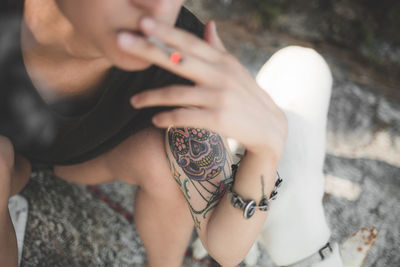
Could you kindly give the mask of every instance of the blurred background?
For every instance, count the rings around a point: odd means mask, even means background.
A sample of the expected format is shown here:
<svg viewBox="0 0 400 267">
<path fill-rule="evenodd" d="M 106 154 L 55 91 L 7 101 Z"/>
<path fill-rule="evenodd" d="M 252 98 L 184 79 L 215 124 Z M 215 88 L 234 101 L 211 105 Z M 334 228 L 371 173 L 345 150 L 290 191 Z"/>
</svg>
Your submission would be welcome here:
<svg viewBox="0 0 400 267">
<path fill-rule="evenodd" d="M 324 200 L 327 216 L 333 232 L 333 239 L 340 242 L 363 227 L 374 226 L 378 228 L 378 239 L 367 258 L 364 266 L 400 266 L 400 193 L 400 1 L 389 0 L 186 0 L 186 6 L 204 22 L 212 19 L 217 22 L 217 28 L 229 51 L 237 56 L 254 77 L 260 68 L 275 51 L 289 45 L 299 45 L 313 48 L 323 55 L 333 72 L 334 82 L 328 122 L 327 151 L 324 171 L 327 179 Z M 142 266 L 144 259 L 144 250 L 131 222 L 134 187 L 116 183 L 93 187 L 84 187 L 66 183 L 45 172 L 33 174 L 33 178 L 22 194 L 29 200 L 30 208 L 22 262 L 22 266 Z M 189 251 L 184 266 L 209 266 L 215 264 L 209 259 L 198 261 L 192 258 Z M 258 262 L 258 266 L 274 266 L 261 246 L 264 252 Z"/>
</svg>

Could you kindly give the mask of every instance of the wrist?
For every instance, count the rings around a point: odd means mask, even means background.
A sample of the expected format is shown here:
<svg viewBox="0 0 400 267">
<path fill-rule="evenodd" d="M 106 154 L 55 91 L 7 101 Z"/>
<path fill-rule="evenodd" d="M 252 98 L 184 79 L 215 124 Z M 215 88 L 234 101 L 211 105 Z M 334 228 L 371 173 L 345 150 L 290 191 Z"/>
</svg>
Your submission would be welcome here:
<svg viewBox="0 0 400 267">
<path fill-rule="evenodd" d="M 256 157 L 261 157 L 267 159 L 275 159 L 276 162 L 278 162 L 283 153 L 285 147 L 288 134 L 288 121 L 284 112 L 278 109 L 279 112 L 275 114 L 276 121 L 273 125 L 273 130 L 270 124 L 264 124 L 264 130 L 260 130 L 263 135 L 260 139 L 257 139 L 259 142 L 254 143 L 249 146 L 245 146 L 248 152 L 252 152 L 254 154 L 259 156 Z"/>
<path fill-rule="evenodd" d="M 229 187 L 229 198 L 231 205 L 235 208 L 241 209 L 243 211 L 243 215 L 244 219 L 248 219 L 252 217 L 257 210 L 264 211 L 268 211 L 271 201 L 276 199 L 278 192 L 278 188 L 282 185 L 283 180 L 277 171 L 277 178 L 274 183 L 272 191 L 269 193 L 265 193 L 265 184 L 263 175 L 261 178 L 261 183 L 262 193 L 259 199 L 255 198 L 243 198 L 241 194 L 234 190 L 234 185 Z"/>
<path fill-rule="evenodd" d="M 246 152 L 244 156 L 241 160 L 239 164 L 234 164 L 232 170 L 233 183 L 230 189 L 236 192 L 247 199 L 254 199 L 258 203 L 263 198 L 264 194 L 268 195 L 273 191 L 277 176 L 277 168 L 278 162 L 273 154 L 265 153 L 259 154 L 252 152 Z M 262 194 L 260 194 L 263 187 Z"/>
</svg>

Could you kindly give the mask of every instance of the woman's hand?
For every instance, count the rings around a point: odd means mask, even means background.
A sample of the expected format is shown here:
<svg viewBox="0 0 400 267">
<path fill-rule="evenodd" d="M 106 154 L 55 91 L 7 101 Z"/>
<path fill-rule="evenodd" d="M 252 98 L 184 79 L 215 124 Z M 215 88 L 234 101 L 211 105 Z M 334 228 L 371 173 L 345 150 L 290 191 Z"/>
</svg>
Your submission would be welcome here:
<svg viewBox="0 0 400 267">
<path fill-rule="evenodd" d="M 131 100 L 132 105 L 136 108 L 163 106 L 180 106 L 172 111 L 161 112 L 153 117 L 153 123 L 158 127 L 189 127 L 206 128 L 227 137 L 235 139 L 243 145 L 249 152 L 257 154 L 274 153 L 278 157 L 282 154 L 287 132 L 287 121 L 285 115 L 272 100 L 270 96 L 261 89 L 253 78 L 244 68 L 237 59 L 226 51 L 216 31 L 215 22 L 209 22 L 206 26 L 204 40 L 200 39 L 188 32 L 167 25 L 147 17 L 141 20 L 140 27 L 144 34 L 155 37 L 164 42 L 183 55 L 183 61 L 177 65 L 171 62 L 168 54 L 144 38 L 127 32 L 120 33 L 118 40 L 120 47 L 134 57 L 144 59 L 194 82 L 196 86 L 175 85 L 146 91 L 133 96 Z"/>
</svg>

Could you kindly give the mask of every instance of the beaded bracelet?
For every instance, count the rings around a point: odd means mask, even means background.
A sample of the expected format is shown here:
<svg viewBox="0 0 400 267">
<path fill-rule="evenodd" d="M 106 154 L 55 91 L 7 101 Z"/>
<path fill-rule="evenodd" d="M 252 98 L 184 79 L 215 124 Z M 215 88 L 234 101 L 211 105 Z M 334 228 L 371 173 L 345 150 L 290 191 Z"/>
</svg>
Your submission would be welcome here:
<svg viewBox="0 0 400 267">
<path fill-rule="evenodd" d="M 233 207 L 238 208 L 243 210 L 243 218 L 247 219 L 251 218 L 255 213 L 256 209 L 260 209 L 262 211 L 267 211 L 269 208 L 269 204 L 271 200 L 275 200 L 278 194 L 277 189 L 282 185 L 283 180 L 277 171 L 278 178 L 275 183 L 275 187 L 271 193 L 269 199 L 265 194 L 257 206 L 255 200 L 244 200 L 239 194 L 232 190 L 233 186 L 228 187 L 231 194 L 231 203 Z M 234 164 L 232 167 L 232 178 L 235 177 L 238 166 L 238 164 Z"/>
</svg>

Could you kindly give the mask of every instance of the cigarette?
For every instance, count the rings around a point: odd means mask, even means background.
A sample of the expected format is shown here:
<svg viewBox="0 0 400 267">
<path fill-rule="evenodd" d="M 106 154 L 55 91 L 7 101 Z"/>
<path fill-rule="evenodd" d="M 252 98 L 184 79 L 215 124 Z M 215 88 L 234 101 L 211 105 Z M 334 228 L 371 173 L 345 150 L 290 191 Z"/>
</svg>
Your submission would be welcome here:
<svg viewBox="0 0 400 267">
<path fill-rule="evenodd" d="M 171 62 L 176 65 L 181 63 L 183 60 L 182 54 L 170 46 L 166 44 L 157 38 L 156 38 L 153 36 L 148 36 L 147 38 L 150 42 L 158 47 L 166 53 L 169 57 Z"/>
<path fill-rule="evenodd" d="M 157 38 L 153 36 L 148 36 L 147 38 L 150 42 L 158 47 L 167 53 L 170 54 L 175 51 L 173 49 L 173 48 L 163 42 Z"/>
</svg>

